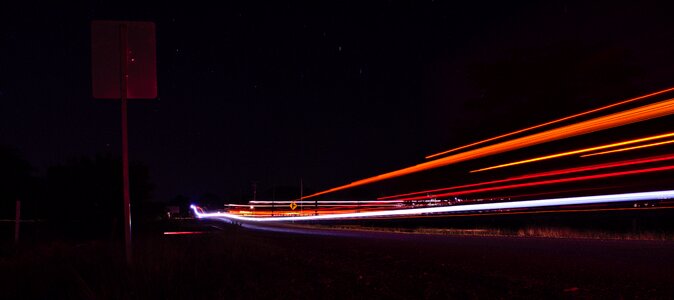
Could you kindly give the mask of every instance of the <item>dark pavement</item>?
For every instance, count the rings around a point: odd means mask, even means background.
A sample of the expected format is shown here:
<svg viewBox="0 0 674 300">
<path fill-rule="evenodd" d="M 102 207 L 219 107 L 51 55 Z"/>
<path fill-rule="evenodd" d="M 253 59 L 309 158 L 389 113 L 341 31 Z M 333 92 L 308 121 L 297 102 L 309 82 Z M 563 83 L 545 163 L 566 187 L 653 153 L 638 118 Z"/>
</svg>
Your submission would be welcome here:
<svg viewBox="0 0 674 300">
<path fill-rule="evenodd" d="M 306 268 L 310 273 L 321 269 L 325 276 L 342 276 L 343 271 L 354 268 L 379 288 L 399 290 L 398 295 L 440 297 L 460 294 L 466 296 L 522 297 L 557 296 L 561 297 L 662 298 L 674 297 L 674 241 L 607 240 L 552 238 L 435 235 L 314 228 L 294 224 L 284 225 L 255 223 L 242 225 L 237 234 L 248 236 L 271 247 L 296 253 L 297 268 Z M 316 260 L 333 267 L 325 269 L 316 268 L 309 262 Z"/>
</svg>

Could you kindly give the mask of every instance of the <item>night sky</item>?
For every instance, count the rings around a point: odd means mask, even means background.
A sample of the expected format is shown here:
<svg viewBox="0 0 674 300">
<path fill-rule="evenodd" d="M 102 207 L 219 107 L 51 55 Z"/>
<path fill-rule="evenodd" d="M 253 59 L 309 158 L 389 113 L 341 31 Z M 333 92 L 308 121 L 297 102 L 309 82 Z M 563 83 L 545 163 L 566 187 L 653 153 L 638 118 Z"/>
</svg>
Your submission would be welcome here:
<svg viewBox="0 0 674 300">
<path fill-rule="evenodd" d="M 129 106 L 130 158 L 148 165 L 155 188 L 154 199 L 161 202 L 180 194 L 191 196 L 212 192 L 231 202 L 250 192 L 252 181 L 262 190 L 274 185 L 296 185 L 302 177 L 305 186 L 317 191 L 421 162 L 426 155 L 505 132 L 674 85 L 674 20 L 671 8 L 658 3 L 597 3 L 546 1 L 542 3 L 470 1 L 462 2 L 425 1 L 283 2 L 213 2 L 181 1 L 171 5 L 164 1 L 92 1 L 66 5 L 56 0 L 49 4 L 3 4 L 0 21 L 0 143 L 14 147 L 42 173 L 47 167 L 75 157 L 102 154 L 121 155 L 118 101 L 91 98 L 90 21 L 99 19 L 155 21 L 157 29 L 158 100 L 132 100 Z"/>
</svg>

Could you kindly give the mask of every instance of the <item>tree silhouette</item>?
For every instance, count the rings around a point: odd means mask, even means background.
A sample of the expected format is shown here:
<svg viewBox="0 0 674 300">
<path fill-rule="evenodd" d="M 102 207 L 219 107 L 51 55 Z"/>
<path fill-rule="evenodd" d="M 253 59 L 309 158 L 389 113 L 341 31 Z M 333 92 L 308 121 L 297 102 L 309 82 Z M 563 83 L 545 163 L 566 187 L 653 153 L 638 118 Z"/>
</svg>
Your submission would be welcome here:
<svg viewBox="0 0 674 300">
<path fill-rule="evenodd" d="M 121 219 L 123 213 L 122 190 L 121 160 L 110 156 L 98 156 L 93 159 L 84 157 L 70 160 L 64 164 L 52 167 L 47 170 L 46 189 L 49 199 L 45 199 L 44 205 L 49 208 L 48 218 L 52 220 L 81 222 L 93 229 L 107 231 L 120 229 Z M 152 188 L 147 167 L 141 163 L 135 162 L 130 165 L 130 194 L 132 202 L 132 214 L 140 207 L 149 200 Z"/>
<path fill-rule="evenodd" d="M 32 175 L 33 167 L 24 159 L 20 156 L 17 150 L 9 146 L 4 145 L 0 145 L 0 213 L 0 217 L 6 218 L 14 216 L 14 206 L 16 200 L 20 200 L 25 201 L 28 197 L 32 196 L 33 186 L 36 180 Z"/>
</svg>

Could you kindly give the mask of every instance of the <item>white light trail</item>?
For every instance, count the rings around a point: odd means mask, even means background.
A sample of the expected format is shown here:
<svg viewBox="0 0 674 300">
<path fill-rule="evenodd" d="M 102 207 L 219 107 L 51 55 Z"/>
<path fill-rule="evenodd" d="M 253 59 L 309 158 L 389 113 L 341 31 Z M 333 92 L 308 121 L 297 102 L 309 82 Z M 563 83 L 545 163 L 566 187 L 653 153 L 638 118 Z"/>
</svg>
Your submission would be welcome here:
<svg viewBox="0 0 674 300">
<path fill-rule="evenodd" d="M 373 217 L 390 217 L 416 215 L 435 213 L 461 212 L 526 208 L 532 208 L 556 206 L 613 203 L 618 202 L 641 201 L 670 199 L 674 198 L 674 190 L 667 190 L 665 191 L 659 191 L 591 196 L 546 199 L 521 201 L 476 204 L 436 207 L 392 210 L 352 213 L 322 215 L 282 217 L 248 217 L 227 213 L 218 212 L 216 213 L 203 213 L 201 209 L 193 205 L 190 206 L 198 218 L 232 219 L 244 221 L 267 222 L 298 221 L 347 219 Z"/>
</svg>

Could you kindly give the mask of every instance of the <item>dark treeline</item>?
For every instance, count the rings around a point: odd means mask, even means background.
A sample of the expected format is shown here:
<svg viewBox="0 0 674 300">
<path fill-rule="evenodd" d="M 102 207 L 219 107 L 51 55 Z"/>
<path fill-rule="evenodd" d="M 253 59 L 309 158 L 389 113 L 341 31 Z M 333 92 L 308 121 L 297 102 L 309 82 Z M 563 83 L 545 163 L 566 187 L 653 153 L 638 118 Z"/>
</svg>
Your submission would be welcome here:
<svg viewBox="0 0 674 300">
<path fill-rule="evenodd" d="M 74 158 L 60 164 L 48 167 L 43 175 L 36 175 L 36 170 L 13 148 L 6 146 L 0 146 L 0 182 L 2 186 L 0 190 L 0 219 L 14 219 L 16 200 L 21 201 L 21 219 L 41 220 L 53 224 L 67 224 L 81 234 L 108 235 L 118 235 L 121 231 L 121 221 L 123 217 L 121 159 L 108 155 L 98 155 L 92 158 L 88 157 Z M 150 202 L 153 185 L 151 184 L 148 167 L 142 163 L 132 162 L 130 166 L 130 190 L 134 222 L 160 217 L 163 208 L 158 204 Z"/>
</svg>

